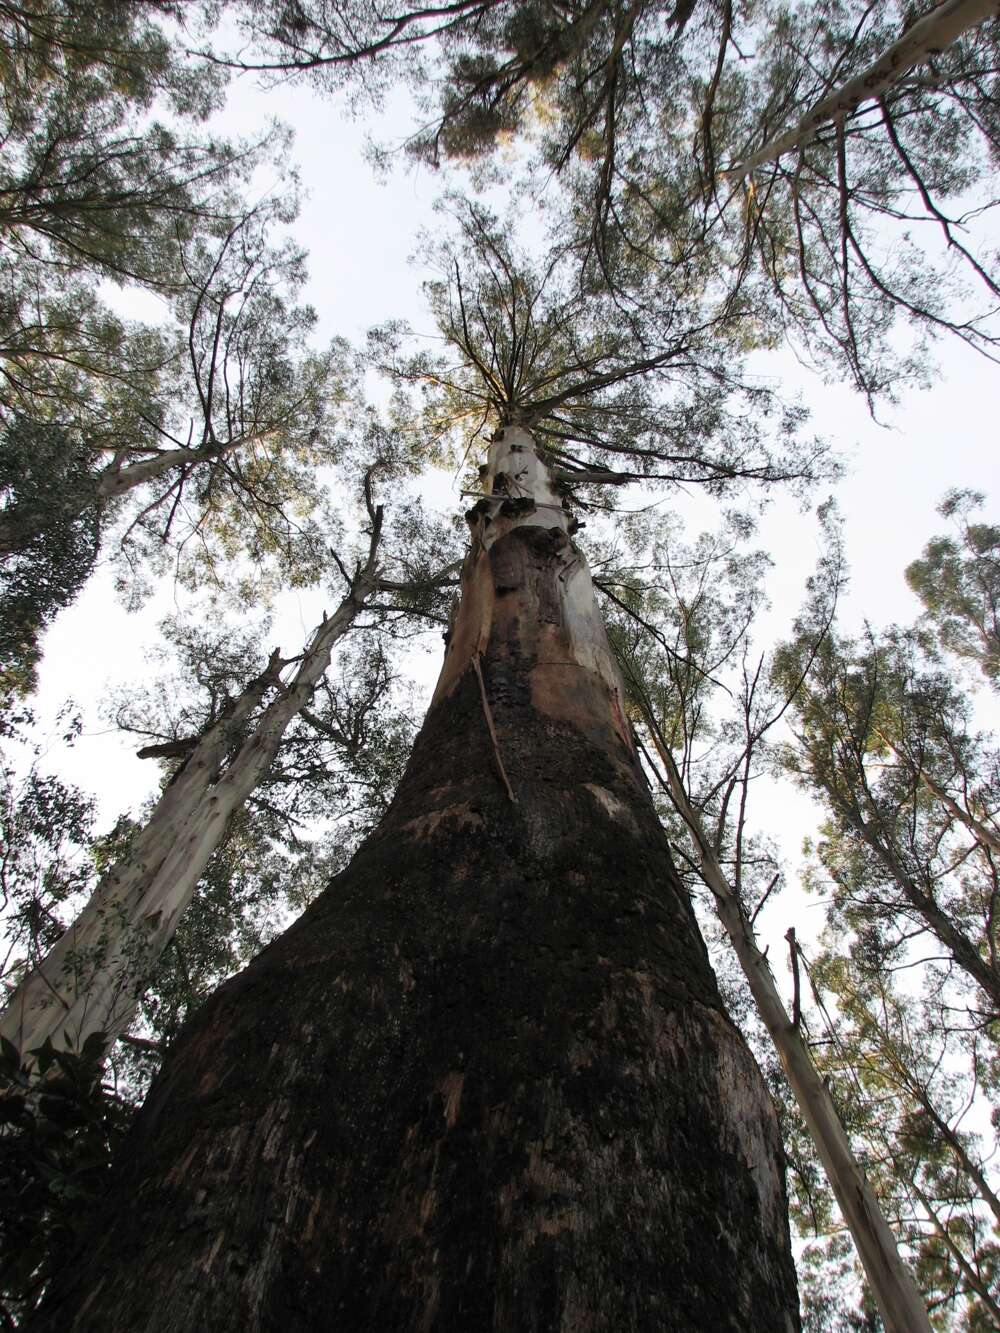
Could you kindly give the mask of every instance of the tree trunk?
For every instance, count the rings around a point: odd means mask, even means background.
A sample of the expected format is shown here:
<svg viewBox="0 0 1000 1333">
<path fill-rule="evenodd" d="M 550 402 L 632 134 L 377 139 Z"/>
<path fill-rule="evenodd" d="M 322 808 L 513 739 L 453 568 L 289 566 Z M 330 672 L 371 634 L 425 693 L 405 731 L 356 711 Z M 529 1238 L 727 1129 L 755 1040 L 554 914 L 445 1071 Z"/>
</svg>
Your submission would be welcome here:
<svg viewBox="0 0 1000 1333">
<path fill-rule="evenodd" d="M 89 1036 L 101 1032 L 109 1045 L 133 1022 L 140 998 L 192 898 L 198 882 L 236 812 L 240 810 L 273 761 L 289 724 L 307 702 L 330 663 L 333 646 L 350 627 L 375 583 L 375 557 L 382 523 L 379 509 L 367 565 L 334 615 L 316 629 L 289 684 L 282 685 L 274 656 L 266 671 L 247 686 L 232 708 L 201 736 L 183 767 L 167 787 L 128 853 L 99 883 L 80 915 L 18 986 L 0 1015 L 0 1032 L 24 1054 L 50 1040 L 55 1047 L 81 1048 Z M 240 734 L 270 689 L 278 694 L 256 720 L 240 744 Z M 239 742 L 239 748 L 227 764 L 228 753 Z"/>
<path fill-rule="evenodd" d="M 473 539 L 440 682 L 391 810 L 348 867 L 290 930 L 219 991 L 185 1027 L 141 1113 L 97 1232 L 33 1327 L 39 1330 L 344 1330 L 349 1333 L 595 1330 L 796 1330 L 799 1326 L 776 1117 L 757 1067 L 722 1006 L 696 925 L 636 761 L 617 677 L 584 561 L 567 537 L 567 516 L 524 428 L 508 427 L 490 449 L 493 490 L 470 514 Z"/>
<path fill-rule="evenodd" d="M 681 775 L 650 714 L 646 724 L 666 774 L 664 786 L 689 829 L 698 851 L 702 878 L 713 894 L 719 918 L 730 940 L 751 991 L 758 1012 L 772 1040 L 789 1085 L 852 1238 L 888 1333 L 932 1333 L 927 1310 L 912 1275 L 901 1259 L 895 1239 L 876 1196 L 856 1158 L 830 1092 L 815 1067 L 797 1021 L 790 1020 L 765 955 L 758 949 L 752 925 L 706 834 L 701 819 L 689 800 Z"/>
<path fill-rule="evenodd" d="M 58 500 L 63 516 L 74 516 L 118 498 L 139 486 L 185 466 L 193 466 L 201 462 L 221 460 L 242 447 L 268 435 L 269 431 L 261 431 L 231 440 L 222 445 L 211 444 L 193 448 L 177 448 L 164 451 L 125 466 L 113 464 L 94 474 L 88 486 L 65 492 Z M 0 517 L 0 557 L 15 554 L 25 549 L 52 523 L 51 505 L 14 505 L 9 507 Z"/>
<path fill-rule="evenodd" d="M 740 180 L 761 166 L 766 165 L 792 150 L 801 150 L 825 125 L 853 114 L 863 103 L 879 98 L 901 79 L 910 69 L 944 50 L 966 32 L 1000 12 L 998 0 L 941 0 L 918 20 L 871 65 L 814 104 L 795 127 L 772 139 L 740 164 L 722 173 L 727 179 Z"/>
</svg>

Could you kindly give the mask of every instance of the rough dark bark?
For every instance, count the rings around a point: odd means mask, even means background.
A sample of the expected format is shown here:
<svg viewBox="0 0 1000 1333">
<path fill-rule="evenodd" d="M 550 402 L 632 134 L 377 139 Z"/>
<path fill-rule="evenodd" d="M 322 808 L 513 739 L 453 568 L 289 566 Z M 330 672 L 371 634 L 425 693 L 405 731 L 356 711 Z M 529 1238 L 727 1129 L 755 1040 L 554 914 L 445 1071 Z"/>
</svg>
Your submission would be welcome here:
<svg viewBox="0 0 1000 1333">
<path fill-rule="evenodd" d="M 208 1002 L 187 1025 L 143 1109 L 97 1236 L 32 1327 L 37 1330 L 236 1330 L 453 1331 L 796 1330 L 799 1326 L 776 1118 L 757 1068 L 722 1007 L 701 939 L 640 774 L 613 681 L 592 663 L 574 626 L 574 577 L 590 579 L 561 527 L 511 526 L 489 548 L 474 545 L 441 682 L 391 811 L 348 868 L 294 926 Z"/>
</svg>

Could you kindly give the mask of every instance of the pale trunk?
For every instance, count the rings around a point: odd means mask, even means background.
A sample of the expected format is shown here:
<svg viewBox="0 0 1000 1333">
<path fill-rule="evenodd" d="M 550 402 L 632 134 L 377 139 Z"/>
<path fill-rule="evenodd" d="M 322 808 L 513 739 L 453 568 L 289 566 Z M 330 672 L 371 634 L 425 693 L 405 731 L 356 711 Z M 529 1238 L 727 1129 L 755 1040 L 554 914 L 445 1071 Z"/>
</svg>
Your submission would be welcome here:
<svg viewBox="0 0 1000 1333">
<path fill-rule="evenodd" d="M 67 518 L 121 496 L 141 485 L 182 467 L 226 457 L 237 449 L 266 436 L 266 431 L 229 441 L 224 445 L 211 444 L 197 448 L 181 448 L 165 451 L 127 466 L 112 465 L 97 473 L 88 487 L 71 494 L 60 495 L 58 503 L 61 515 Z M 44 530 L 51 518 L 50 506 L 26 507 L 14 505 L 0 516 L 0 555 L 15 553 L 23 549 Z"/>
<path fill-rule="evenodd" d="M 109 1044 L 130 1025 L 159 958 L 171 940 L 211 856 L 222 841 L 232 816 L 241 808 L 274 759 L 288 724 L 309 700 L 314 686 L 328 667 L 333 646 L 354 621 L 370 583 L 346 598 L 333 617 L 319 625 L 291 682 L 286 687 L 267 672 L 251 684 L 228 713 L 201 736 L 187 762 L 164 791 L 146 825 L 138 833 L 128 855 L 104 876 L 79 916 L 17 988 L 0 1016 L 0 1033 L 25 1053 L 49 1040 L 58 1047 L 80 1048 L 90 1035 L 102 1033 Z M 227 753 L 270 687 L 280 692 L 264 711 L 220 777 Z"/>
<path fill-rule="evenodd" d="M 901 750 L 880 730 L 876 730 L 876 734 L 907 769 L 919 780 L 956 820 L 960 822 L 980 845 L 1000 855 L 1000 837 L 955 800 L 922 766 Z"/>
<path fill-rule="evenodd" d="M 856 1247 L 888 1333 L 932 1333 L 924 1303 L 910 1273 L 900 1257 L 893 1234 L 854 1154 L 828 1089 L 816 1069 L 798 1027 L 789 1018 L 764 955 L 758 950 L 751 926 L 689 800 L 672 755 L 653 732 L 654 743 L 666 771 L 668 792 L 696 841 L 703 878 L 714 896 L 718 915 L 735 950 L 760 1015 L 772 1039 L 788 1081 Z"/>
<path fill-rule="evenodd" d="M 915 66 L 948 47 L 964 33 L 1000 11 L 998 0 L 944 0 L 915 23 L 872 64 L 859 74 L 815 103 L 795 127 L 771 140 L 739 165 L 723 173 L 727 178 L 740 179 L 788 152 L 802 147 L 824 126 L 852 114 L 865 102 L 879 98 Z"/>
<path fill-rule="evenodd" d="M 995 1326 L 1000 1328 L 1000 1307 L 987 1286 L 977 1273 L 956 1242 L 946 1222 L 942 1220 L 932 1202 L 913 1180 L 909 1183 L 915 1196 L 925 1209 L 934 1230 L 954 1259 L 967 1285 L 967 1289 L 978 1295 L 995 1320 Z"/>
<path fill-rule="evenodd" d="M 957 965 L 965 970 L 979 985 L 996 1007 L 1000 1009 L 1000 972 L 981 955 L 974 941 L 958 928 L 929 892 L 925 891 L 909 873 L 887 836 L 863 818 L 857 808 L 842 802 L 835 805 L 837 812 L 865 843 L 882 863 L 914 911 L 949 952 Z"/>
<path fill-rule="evenodd" d="M 636 759 L 618 676 L 594 600 L 585 561 L 568 536 L 569 518 L 526 429 L 511 425 L 492 443 L 487 494 L 469 515 L 473 538 L 441 678 L 400 787 L 383 822 L 305 915 L 187 1022 L 142 1110 L 94 1236 L 64 1271 L 35 1330 L 107 1330 L 344 1333 L 750 1333 L 799 1327 L 776 1116 L 746 1045 L 724 1013 L 696 926 Z"/>
</svg>

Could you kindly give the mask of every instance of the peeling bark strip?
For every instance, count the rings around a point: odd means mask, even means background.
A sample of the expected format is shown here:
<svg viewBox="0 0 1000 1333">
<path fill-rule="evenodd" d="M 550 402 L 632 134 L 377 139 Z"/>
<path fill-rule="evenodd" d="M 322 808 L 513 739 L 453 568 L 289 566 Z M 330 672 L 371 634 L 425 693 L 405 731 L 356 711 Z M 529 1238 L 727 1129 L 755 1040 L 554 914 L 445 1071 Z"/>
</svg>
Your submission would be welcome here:
<svg viewBox="0 0 1000 1333">
<path fill-rule="evenodd" d="M 498 769 L 510 799 L 514 804 L 518 800 L 512 788 L 504 766 L 500 750 L 481 667 L 479 653 L 472 659 L 478 682 L 483 706 L 484 714 L 489 730 Z"/>
<path fill-rule="evenodd" d="M 34 1325 L 35 1333 L 227 1330 L 242 1333 L 627 1333 L 631 1330 L 793 1333 L 799 1326 L 776 1117 L 757 1067 L 727 1015 L 617 706 L 618 682 L 580 558 L 540 487 L 528 488 L 533 507 L 504 513 L 499 496 L 472 518 L 473 542 L 442 677 L 395 800 L 381 826 L 303 917 L 192 1017 L 170 1055 L 136 1124 L 102 1220 Z M 477 653 L 516 805 L 499 781 L 473 660 Z M 507 431 L 502 446 L 532 447 L 527 431 Z M 557 608 L 556 620 L 538 619 L 541 604 Z"/>
<path fill-rule="evenodd" d="M 826 124 L 853 114 L 865 102 L 879 98 L 911 69 L 949 46 L 967 31 L 1000 12 L 999 0 L 943 0 L 916 22 L 871 65 L 855 77 L 815 103 L 795 127 L 771 140 L 739 165 L 722 173 L 727 179 L 740 180 L 761 166 L 776 160 L 787 152 L 803 147 Z"/>
<path fill-rule="evenodd" d="M 79 916 L 17 988 L 0 1016 L 0 1033 L 25 1054 L 49 1040 L 58 1048 L 81 1048 L 89 1036 L 103 1032 L 109 1045 L 134 1019 L 139 1000 L 191 900 L 200 877 L 232 820 L 272 763 L 289 724 L 312 696 L 313 689 L 329 666 L 334 645 L 350 627 L 376 583 L 375 561 L 381 530 L 381 508 L 376 513 L 368 560 L 335 614 L 316 629 L 291 680 L 283 685 L 277 672 L 283 664 L 276 653 L 265 671 L 245 689 L 233 707 L 200 737 L 174 781 L 165 788 L 149 820 L 137 836 L 127 858 L 117 863 L 101 881 Z M 227 763 L 227 759 L 242 730 L 271 689 L 277 693 Z"/>
</svg>

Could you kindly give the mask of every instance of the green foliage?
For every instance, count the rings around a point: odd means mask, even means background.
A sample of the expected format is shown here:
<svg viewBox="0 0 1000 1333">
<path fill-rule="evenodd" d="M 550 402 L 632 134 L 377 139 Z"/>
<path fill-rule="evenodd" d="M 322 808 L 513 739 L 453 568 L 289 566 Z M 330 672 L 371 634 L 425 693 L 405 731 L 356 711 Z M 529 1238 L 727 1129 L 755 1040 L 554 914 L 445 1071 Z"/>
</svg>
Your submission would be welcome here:
<svg viewBox="0 0 1000 1333">
<path fill-rule="evenodd" d="M 34 686 L 40 636 L 57 612 L 72 600 L 90 573 L 97 552 L 99 515 L 92 506 L 82 511 L 74 501 L 81 496 L 89 501 L 95 483 L 88 454 L 74 445 L 59 428 L 31 422 L 21 416 L 11 417 L 0 437 L 0 522 L 7 513 L 46 511 L 45 527 L 11 542 L 16 548 L 0 567 L 0 698 L 30 693 Z"/>
<path fill-rule="evenodd" d="M 560 173 L 571 199 L 556 227 L 619 298 L 619 313 L 653 313 L 659 291 L 686 284 L 694 271 L 706 278 L 715 312 L 737 321 L 746 345 L 769 346 L 787 335 L 827 374 L 844 372 L 873 404 L 925 369 L 927 340 L 948 331 L 991 358 L 997 356 L 996 296 L 1000 293 L 989 227 L 995 201 L 988 182 L 1000 155 L 995 89 L 1000 63 L 996 23 L 987 19 L 869 100 L 813 128 L 790 150 L 744 177 L 727 175 L 766 143 L 801 120 L 823 96 L 868 69 L 921 14 L 905 2 L 763 0 L 751 5 L 670 2 L 526 4 L 503 0 L 404 10 L 390 18 L 359 0 L 299 0 L 291 27 L 283 0 L 257 0 L 235 11 L 254 55 L 235 57 L 339 87 L 347 80 L 374 91 L 402 75 L 416 87 L 424 118 L 407 147 L 435 165 L 448 158 L 504 169 L 495 148 L 518 136 L 517 167 Z M 899 337 L 903 324 L 914 334 L 907 347 Z"/>
<path fill-rule="evenodd" d="M 131 1119 L 132 1110 L 102 1086 L 103 1040 L 98 1033 L 80 1051 L 56 1050 L 49 1044 L 30 1053 L 34 1062 L 29 1069 L 12 1043 L 0 1037 L 0 1189 L 5 1203 L 0 1213 L 0 1311 L 9 1328 L 17 1325 L 37 1306 L 48 1285 L 92 1222 L 93 1210 L 106 1188 L 112 1157 Z"/>
<path fill-rule="evenodd" d="M 830 466 L 821 443 L 801 437 L 804 412 L 781 403 L 771 389 L 742 374 L 723 329 L 713 321 L 701 324 L 696 297 L 679 288 L 652 317 L 642 313 L 623 318 L 607 288 L 582 276 L 572 247 L 554 246 L 539 261 L 526 254 L 513 227 L 469 201 L 451 201 L 457 233 L 424 241 L 439 276 L 425 288 L 447 350 L 440 354 L 410 351 L 406 328 L 392 324 L 369 334 L 371 359 L 399 386 L 409 386 L 420 431 L 429 444 L 444 446 L 462 462 L 493 428 L 514 422 L 530 425 L 564 486 L 629 482 L 695 483 L 715 494 L 753 484 L 804 485 Z"/>
<path fill-rule="evenodd" d="M 976 664 L 992 685 L 1000 684 L 1000 525 L 972 521 L 972 515 L 984 502 L 985 496 L 969 491 L 951 491 L 938 509 L 943 516 L 953 520 L 958 537 L 936 536 L 925 546 L 923 556 L 906 567 L 906 581 L 924 604 L 926 622 L 944 651 Z"/>
<path fill-rule="evenodd" d="M 66 457 L 61 488 L 57 466 L 47 467 L 49 492 L 15 496 L 0 519 L 0 549 L 66 546 L 65 527 L 108 531 L 116 518 L 130 564 L 123 578 L 135 594 L 144 586 L 140 567 L 163 567 L 172 555 L 183 578 L 224 582 L 226 562 L 244 561 L 244 589 L 281 579 L 315 582 L 320 498 L 315 469 L 329 458 L 330 413 L 345 359 L 342 346 L 320 354 L 308 345 L 316 316 L 295 300 L 304 277 L 301 251 L 274 236 L 297 211 L 297 190 L 284 132 L 268 126 L 254 142 L 228 143 L 189 128 L 218 106 L 225 77 L 210 64 L 187 61 L 176 42 L 181 9 L 115 0 L 91 6 L 68 0 L 5 9 L 0 27 L 0 415 L 41 431 L 37 469 L 53 456 L 43 432 L 61 434 Z M 162 299 L 165 317 L 153 326 L 124 318 L 117 312 L 128 288 L 144 288 Z M 269 197 L 252 204 L 246 200 L 262 167 L 277 178 Z M 168 110 L 169 125 L 154 118 Z"/>
<path fill-rule="evenodd" d="M 24 776 L 18 774 L 13 763 L 7 760 L 0 771 L 0 914 L 7 950 L 0 966 L 0 995 L 17 983 L 26 968 L 34 965 L 61 934 L 67 923 L 67 913 L 90 886 L 93 870 L 89 854 L 95 815 L 93 799 L 34 765 Z"/>
<path fill-rule="evenodd" d="M 821 805 L 827 817 L 810 852 L 809 886 L 827 903 L 826 929 L 811 964 L 802 960 L 816 1004 L 808 1021 L 815 1059 L 832 1084 L 842 1119 L 908 1255 L 939 1329 L 994 1327 L 999 1317 L 1000 1204 L 992 1164 L 996 1139 L 983 1114 L 997 1098 L 1000 979 L 997 932 L 998 757 L 995 737 L 974 730 L 972 702 L 959 685 L 956 656 L 989 663 L 989 639 L 976 628 L 993 583 L 994 541 L 987 526 L 968 523 L 968 496 L 951 495 L 942 512 L 960 511 L 963 528 L 983 527 L 982 542 L 931 541 L 911 580 L 928 610 L 912 631 L 895 627 L 850 639 L 831 628 L 815 651 L 815 618 L 802 618 L 796 639 L 779 650 L 775 675 L 784 688 L 802 679 L 792 706 L 794 741 L 781 752 L 782 764 Z M 820 1237 L 815 1242 L 817 1328 L 837 1328 L 825 1283 L 824 1255 L 842 1263 L 836 1240 Z M 792 1204 L 801 1222 L 815 1211 L 816 1189 L 803 1196 L 797 1181 Z"/>
<path fill-rule="evenodd" d="M 967 820 L 983 820 L 992 828 L 997 799 L 997 760 L 993 747 L 970 731 L 968 704 L 954 686 L 950 672 L 922 662 L 915 637 L 893 631 L 858 644 L 829 635 L 816 656 L 807 683 L 794 703 L 797 744 L 784 755 L 788 768 L 808 790 L 820 797 L 831 816 L 817 853 L 831 881 L 835 904 L 849 930 L 866 923 L 866 948 L 883 963 L 902 961 L 913 938 L 927 932 L 961 971 L 985 990 L 978 1003 L 995 1013 L 1000 987 L 993 922 L 996 887 L 992 859 Z M 800 669 L 798 645 L 780 658 L 781 679 Z"/>
</svg>

